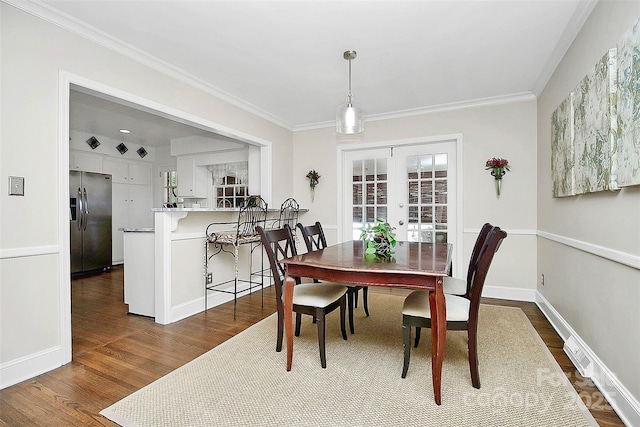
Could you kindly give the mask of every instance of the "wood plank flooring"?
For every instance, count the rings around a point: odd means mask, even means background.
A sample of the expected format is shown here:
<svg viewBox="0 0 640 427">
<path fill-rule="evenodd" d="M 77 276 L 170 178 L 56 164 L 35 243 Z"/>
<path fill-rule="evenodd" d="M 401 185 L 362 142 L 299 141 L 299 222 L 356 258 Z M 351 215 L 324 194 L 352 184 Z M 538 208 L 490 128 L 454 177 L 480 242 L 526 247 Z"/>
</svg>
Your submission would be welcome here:
<svg viewBox="0 0 640 427">
<path fill-rule="evenodd" d="M 110 272 L 72 280 L 72 313 L 73 361 L 62 367 L 0 391 L 0 426 L 117 426 L 98 414 L 101 410 L 195 358 L 276 311 L 273 288 L 266 289 L 263 308 L 259 293 L 238 299 L 238 317 L 233 320 L 233 303 L 229 303 L 169 325 L 157 325 L 149 318 L 127 314 L 127 307 L 123 302 L 123 268 L 117 266 Z M 485 300 L 489 303 L 522 308 L 601 426 L 620 426 L 624 425 L 590 381 L 580 377 L 562 349 L 563 343 L 535 304 L 498 300 Z"/>
</svg>

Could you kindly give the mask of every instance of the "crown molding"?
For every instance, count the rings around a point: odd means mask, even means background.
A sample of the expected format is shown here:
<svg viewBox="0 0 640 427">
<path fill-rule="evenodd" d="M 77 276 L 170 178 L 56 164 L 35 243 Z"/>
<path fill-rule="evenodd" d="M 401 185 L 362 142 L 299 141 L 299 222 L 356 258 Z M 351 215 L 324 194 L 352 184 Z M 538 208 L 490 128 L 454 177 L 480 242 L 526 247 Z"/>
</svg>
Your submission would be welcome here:
<svg viewBox="0 0 640 427">
<path fill-rule="evenodd" d="M 365 122 L 371 122 L 384 120 L 401 118 L 459 110 L 482 107 L 495 106 L 513 103 L 532 101 L 537 99 L 533 93 L 529 92 L 524 92 L 496 97 L 480 98 L 466 101 L 449 103 L 385 113 L 369 115 L 365 116 Z M 335 121 L 329 121 L 298 126 L 294 126 L 293 131 L 299 131 L 312 130 L 330 127 L 335 127 Z"/>
<path fill-rule="evenodd" d="M 534 85 L 533 92 L 536 96 L 540 95 L 551 78 L 557 67 L 560 63 L 591 13 L 599 0 L 584 0 L 579 2 L 573 14 L 561 36 L 551 55 Z"/>
<path fill-rule="evenodd" d="M 115 38 L 69 15 L 59 11 L 49 5 L 37 0 L 22 1 L 18 0 L 0 0 L 25 12 L 42 19 L 116 52 L 133 60 L 218 98 L 234 106 L 279 126 L 292 131 L 294 127 L 273 115 L 202 80 L 175 66 Z"/>
</svg>

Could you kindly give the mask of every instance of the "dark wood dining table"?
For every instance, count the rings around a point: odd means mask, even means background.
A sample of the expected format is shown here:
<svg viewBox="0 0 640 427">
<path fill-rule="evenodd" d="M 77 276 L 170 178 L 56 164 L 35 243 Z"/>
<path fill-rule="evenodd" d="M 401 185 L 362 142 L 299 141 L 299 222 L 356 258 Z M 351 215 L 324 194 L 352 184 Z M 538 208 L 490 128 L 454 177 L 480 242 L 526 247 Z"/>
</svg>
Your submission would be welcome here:
<svg viewBox="0 0 640 427">
<path fill-rule="evenodd" d="M 287 344 L 287 371 L 291 371 L 293 358 L 293 330 L 292 313 L 295 278 L 302 277 L 349 284 L 433 291 L 428 295 L 432 317 L 432 377 L 435 402 L 441 405 L 441 377 L 446 335 L 446 309 L 443 288 L 443 278 L 450 269 L 451 264 L 452 244 L 437 243 L 399 242 L 393 250 L 392 259 L 388 261 L 366 257 L 363 241 L 349 241 L 304 254 L 291 257 L 282 261 L 286 266 L 286 279 L 284 293 L 284 319 Z"/>
</svg>

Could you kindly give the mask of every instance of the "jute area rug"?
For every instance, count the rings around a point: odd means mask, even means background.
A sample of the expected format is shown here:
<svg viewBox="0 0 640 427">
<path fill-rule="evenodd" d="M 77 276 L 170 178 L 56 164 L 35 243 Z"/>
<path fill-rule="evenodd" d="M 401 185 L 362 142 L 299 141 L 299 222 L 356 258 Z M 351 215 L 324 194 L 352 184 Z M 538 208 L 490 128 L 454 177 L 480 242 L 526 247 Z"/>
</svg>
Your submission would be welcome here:
<svg viewBox="0 0 640 427">
<path fill-rule="evenodd" d="M 123 426 L 471 426 L 598 426 L 575 392 L 524 314 L 520 309 L 483 305 L 480 312 L 479 345 L 481 389 L 476 389 L 471 386 L 466 345 L 466 331 L 448 331 L 442 378 L 442 406 L 435 405 L 431 380 L 430 331 L 425 329 L 419 348 L 413 348 L 407 379 L 401 379 L 403 356 L 401 321 L 402 296 L 370 292 L 370 317 L 365 317 L 362 308 L 356 309 L 356 333 L 345 341 L 340 337 L 338 312 L 332 313 L 327 320 L 327 369 L 320 367 L 316 328 L 308 317 L 303 323 L 301 336 L 294 339 L 293 371 L 286 372 L 286 351 L 275 352 L 276 318 L 271 316 L 198 358 L 102 411 L 102 415 Z"/>
</svg>

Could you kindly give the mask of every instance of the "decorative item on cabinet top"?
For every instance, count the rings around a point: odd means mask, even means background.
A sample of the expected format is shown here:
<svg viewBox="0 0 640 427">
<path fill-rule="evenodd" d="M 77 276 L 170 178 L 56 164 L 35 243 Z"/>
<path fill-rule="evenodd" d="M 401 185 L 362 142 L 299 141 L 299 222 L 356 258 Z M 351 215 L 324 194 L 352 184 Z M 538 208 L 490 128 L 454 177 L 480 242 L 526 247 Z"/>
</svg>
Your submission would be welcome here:
<svg viewBox="0 0 640 427">
<path fill-rule="evenodd" d="M 86 140 L 86 143 L 93 149 L 95 149 L 101 144 L 95 136 L 91 136 L 90 138 Z"/>
<path fill-rule="evenodd" d="M 142 158 L 143 158 L 148 154 L 145 148 L 143 147 L 141 147 L 136 151 L 138 155 Z"/>
<path fill-rule="evenodd" d="M 121 155 L 124 155 L 128 150 L 128 149 L 124 143 L 120 143 L 116 148 Z"/>
</svg>

